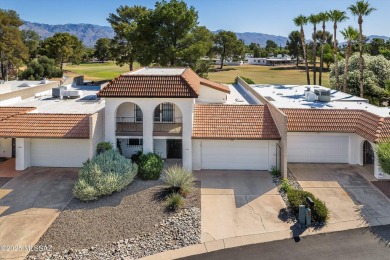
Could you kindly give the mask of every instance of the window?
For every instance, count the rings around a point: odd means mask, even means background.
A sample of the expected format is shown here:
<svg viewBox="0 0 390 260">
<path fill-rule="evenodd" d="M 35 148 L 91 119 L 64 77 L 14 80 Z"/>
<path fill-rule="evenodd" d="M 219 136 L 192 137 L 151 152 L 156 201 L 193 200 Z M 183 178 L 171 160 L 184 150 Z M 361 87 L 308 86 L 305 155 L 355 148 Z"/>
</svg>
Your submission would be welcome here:
<svg viewBox="0 0 390 260">
<path fill-rule="evenodd" d="M 142 120 L 142 111 L 138 105 L 134 104 L 135 106 L 134 110 L 135 112 L 135 122 L 140 122 L 141 124 Z"/>
<path fill-rule="evenodd" d="M 171 103 L 163 103 L 156 107 L 154 114 L 154 121 L 157 122 L 174 122 L 174 105 Z"/>
<path fill-rule="evenodd" d="M 143 139 L 127 139 L 127 146 L 142 146 L 143 144 Z"/>
</svg>

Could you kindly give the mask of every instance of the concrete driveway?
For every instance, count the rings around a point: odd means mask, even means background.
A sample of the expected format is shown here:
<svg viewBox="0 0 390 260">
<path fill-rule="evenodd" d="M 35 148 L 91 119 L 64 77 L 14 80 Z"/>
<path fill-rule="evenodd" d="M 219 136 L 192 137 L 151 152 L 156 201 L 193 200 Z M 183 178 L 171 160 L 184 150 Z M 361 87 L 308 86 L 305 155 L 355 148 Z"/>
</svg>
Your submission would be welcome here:
<svg viewBox="0 0 390 260">
<path fill-rule="evenodd" d="M 42 168 L 34 167 L 27 170 L 4 185 L 0 190 L 0 245 L 4 245 L 8 246 L 9 251 L 2 249 L 0 252 L 0 259 L 23 259 L 28 253 L 24 246 L 33 246 L 45 232 L 56 218 L 60 212 L 68 203 L 72 198 L 72 190 L 73 184 L 77 177 L 78 169 L 74 168 Z"/>
<path fill-rule="evenodd" d="M 232 237 L 264 233 L 290 229 L 290 225 L 278 218 L 279 211 L 286 206 L 278 192 L 269 173 L 265 171 L 200 171 L 197 176 L 201 179 L 201 216 L 202 242 L 215 240 Z"/>
<path fill-rule="evenodd" d="M 367 175 L 366 169 L 360 166 L 344 164 L 289 164 L 288 167 L 304 190 L 311 192 L 326 203 L 330 211 L 330 218 L 329 223 L 336 223 L 352 221 L 363 221 L 362 216 L 371 226 L 380 225 L 386 225 L 390 224 L 390 201 L 369 182 L 362 176 Z"/>
</svg>

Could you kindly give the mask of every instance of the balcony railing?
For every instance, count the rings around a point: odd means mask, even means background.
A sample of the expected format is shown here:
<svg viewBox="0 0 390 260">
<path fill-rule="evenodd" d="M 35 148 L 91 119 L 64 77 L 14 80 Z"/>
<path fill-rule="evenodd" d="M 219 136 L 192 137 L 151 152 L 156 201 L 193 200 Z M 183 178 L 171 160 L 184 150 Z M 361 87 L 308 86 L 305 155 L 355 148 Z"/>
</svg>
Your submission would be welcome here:
<svg viewBox="0 0 390 260">
<path fill-rule="evenodd" d="M 154 120 L 154 124 L 153 135 L 156 136 L 181 136 L 182 134 L 182 117 L 165 117 L 167 118 L 161 117 L 155 117 Z"/>
<path fill-rule="evenodd" d="M 180 117 L 168 118 L 154 117 L 153 134 L 155 136 L 182 136 L 182 118 Z M 138 117 L 116 117 L 116 135 L 121 136 L 143 136 L 143 122 L 142 118 Z"/>
<path fill-rule="evenodd" d="M 120 136 L 126 135 L 135 136 L 142 136 L 143 134 L 143 126 L 142 117 L 117 117 L 116 120 L 116 134 Z"/>
</svg>

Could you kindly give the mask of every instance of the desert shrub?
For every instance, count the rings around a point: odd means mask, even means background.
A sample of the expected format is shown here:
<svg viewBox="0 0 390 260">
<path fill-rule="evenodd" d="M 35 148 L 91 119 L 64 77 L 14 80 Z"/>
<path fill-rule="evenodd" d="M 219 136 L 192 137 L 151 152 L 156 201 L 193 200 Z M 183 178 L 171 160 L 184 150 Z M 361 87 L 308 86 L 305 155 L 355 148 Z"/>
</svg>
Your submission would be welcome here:
<svg viewBox="0 0 390 260">
<path fill-rule="evenodd" d="M 131 160 L 127 159 L 114 150 L 108 150 L 85 162 L 79 172 L 79 176 L 73 189 L 73 195 L 83 201 L 95 200 L 102 196 L 111 194 L 115 192 L 119 192 L 132 182 L 137 172 L 137 165 L 133 164 Z"/>
<path fill-rule="evenodd" d="M 111 143 L 109 142 L 101 142 L 97 144 L 97 148 L 96 150 L 97 154 L 100 154 L 106 151 L 114 149 L 113 148 L 113 147 Z"/>
<path fill-rule="evenodd" d="M 168 209 L 173 210 L 177 210 L 184 206 L 184 201 L 180 194 L 176 193 L 172 193 L 167 197 L 166 204 Z"/>
<path fill-rule="evenodd" d="M 272 167 L 271 170 L 271 175 L 275 177 L 280 177 L 281 176 L 280 169 L 279 171 L 276 167 Z"/>
<path fill-rule="evenodd" d="M 282 191 L 287 192 L 292 189 L 292 187 L 289 183 L 287 178 L 283 178 L 280 188 Z"/>
<path fill-rule="evenodd" d="M 139 157 L 138 172 L 139 175 L 141 179 L 146 180 L 154 180 L 159 179 L 160 176 L 164 165 L 162 158 L 157 154 L 155 153 L 146 153 L 148 154 L 143 154 Z"/>
<path fill-rule="evenodd" d="M 377 156 L 379 163 L 380 167 L 383 171 L 384 173 L 389 174 L 390 174 L 390 141 L 385 141 L 387 142 L 382 142 L 377 145 L 376 150 Z"/>
<path fill-rule="evenodd" d="M 196 180 L 192 172 L 185 169 L 184 168 L 177 165 L 173 165 L 166 170 L 165 171 L 164 181 L 166 186 L 173 192 L 177 192 L 184 196 L 193 188 L 194 182 Z"/>
<path fill-rule="evenodd" d="M 305 191 L 295 189 L 291 189 L 287 192 L 287 196 L 290 207 L 296 214 L 299 212 L 299 205 L 302 205 L 309 206 L 306 201 L 306 197 L 310 197 L 313 201 L 314 205 L 312 209 L 312 218 L 314 222 L 325 222 L 327 221 L 329 216 L 329 212 L 324 202 L 315 197 L 312 193 Z"/>
<path fill-rule="evenodd" d="M 239 77 L 246 82 L 248 84 L 255 84 L 255 82 L 251 79 L 247 77 L 241 76 Z"/>
</svg>

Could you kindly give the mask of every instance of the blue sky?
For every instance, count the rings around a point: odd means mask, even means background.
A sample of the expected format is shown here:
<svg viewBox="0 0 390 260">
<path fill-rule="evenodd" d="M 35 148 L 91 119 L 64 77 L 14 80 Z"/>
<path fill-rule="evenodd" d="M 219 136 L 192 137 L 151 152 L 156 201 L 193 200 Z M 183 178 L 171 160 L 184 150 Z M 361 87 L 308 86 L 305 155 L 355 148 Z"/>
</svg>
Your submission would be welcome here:
<svg viewBox="0 0 390 260">
<path fill-rule="evenodd" d="M 355 0 L 185 0 L 188 4 L 194 6 L 199 14 L 199 23 L 206 26 L 211 30 L 223 29 L 238 32 L 258 32 L 286 36 L 296 28 L 291 19 L 300 14 L 308 15 L 322 11 L 333 9 L 346 10 L 349 5 L 355 3 Z M 78 23 L 88 23 L 100 25 L 108 25 L 106 19 L 109 13 L 115 12 L 116 8 L 121 5 L 143 5 L 152 8 L 156 0 L 32 0 L 0 0 L 0 9 L 12 9 L 18 12 L 22 19 L 33 22 L 53 24 Z M 390 26 L 384 24 L 390 13 L 390 0 L 368 0 L 377 10 L 364 20 L 364 35 L 381 35 L 390 36 Z M 357 19 L 350 15 L 350 19 L 346 23 L 340 24 L 339 29 L 349 25 L 357 26 Z M 311 31 L 311 26 L 306 29 Z M 330 23 L 327 29 L 331 29 Z"/>
</svg>

